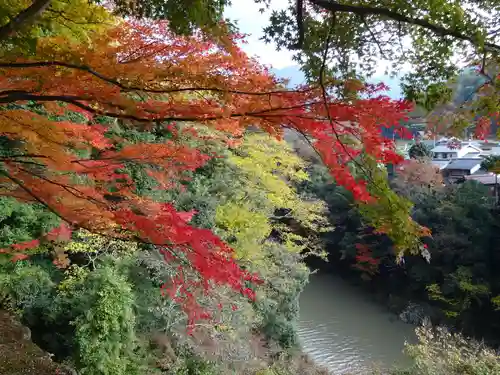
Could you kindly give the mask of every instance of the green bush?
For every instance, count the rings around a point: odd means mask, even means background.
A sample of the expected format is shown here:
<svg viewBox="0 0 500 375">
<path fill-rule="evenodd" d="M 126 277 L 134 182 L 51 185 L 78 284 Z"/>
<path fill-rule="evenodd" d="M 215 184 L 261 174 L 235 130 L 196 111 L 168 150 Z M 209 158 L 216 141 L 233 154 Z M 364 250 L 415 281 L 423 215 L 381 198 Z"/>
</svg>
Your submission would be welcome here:
<svg viewBox="0 0 500 375">
<path fill-rule="evenodd" d="M 297 254 L 291 253 L 280 245 L 270 243 L 265 245 L 268 253 L 266 260 L 267 267 L 266 270 L 262 269 L 263 275 L 266 281 L 265 286 L 265 294 L 256 301 L 256 309 L 262 317 L 262 321 L 260 329 L 267 338 L 276 342 L 283 348 L 291 348 L 298 344 L 296 332 L 296 326 L 299 315 L 299 297 L 308 280 L 309 272 L 307 268 L 301 261 L 301 256 Z"/>
<path fill-rule="evenodd" d="M 214 365 L 207 361 L 205 361 L 191 353 L 186 353 L 183 363 L 178 367 L 174 371 L 176 372 L 169 372 L 173 375 L 219 375 L 219 373 Z"/>
<path fill-rule="evenodd" d="M 85 283 L 86 289 L 89 294 L 87 310 L 73 322 L 76 328 L 75 337 L 78 353 L 76 362 L 82 375 L 125 375 L 142 374 L 135 351 L 138 349 L 138 341 L 135 328 L 134 300 L 131 286 L 125 277 L 112 268 L 108 266 L 91 273 Z"/>
<path fill-rule="evenodd" d="M 46 233 L 59 224 L 59 218 L 38 204 L 31 204 L 21 203 L 13 198 L 5 197 L 0 197 L 0 249 L 15 243 L 25 242 L 37 238 Z"/>
<path fill-rule="evenodd" d="M 0 266 L 0 292 L 4 305 L 20 313 L 20 315 L 26 315 L 38 313 L 46 310 L 50 306 L 53 299 L 55 285 L 47 268 L 40 265 L 33 264 L 28 261 L 20 261 L 20 262 L 4 264 Z"/>
<path fill-rule="evenodd" d="M 464 338 L 461 334 L 455 334 L 442 327 L 432 328 L 426 326 L 417 328 L 418 343 L 413 345 L 406 344 L 406 351 L 414 361 L 415 365 L 410 369 L 391 373 L 394 375 L 409 374 L 407 375 L 496 375 L 500 374 L 500 356 L 493 350 L 487 347 L 482 343 L 477 341 Z"/>
</svg>

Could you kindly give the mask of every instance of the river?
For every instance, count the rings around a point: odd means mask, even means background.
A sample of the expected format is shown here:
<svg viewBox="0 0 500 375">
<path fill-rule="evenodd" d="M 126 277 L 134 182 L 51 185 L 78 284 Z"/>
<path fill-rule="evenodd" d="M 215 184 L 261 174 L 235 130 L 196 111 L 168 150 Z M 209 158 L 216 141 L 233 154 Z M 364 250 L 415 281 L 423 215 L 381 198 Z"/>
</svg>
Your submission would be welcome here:
<svg viewBox="0 0 500 375">
<path fill-rule="evenodd" d="M 300 306 L 299 338 L 304 350 L 315 362 L 328 368 L 333 375 L 348 374 L 363 374 L 375 365 L 387 368 L 397 364 L 402 365 L 409 364 L 409 360 L 402 352 L 405 340 L 412 342 L 415 340 L 414 327 L 399 320 L 383 306 L 371 300 L 365 291 L 349 284 L 340 278 L 325 274 L 316 274 L 311 276 L 311 280 L 301 295 Z"/>
</svg>

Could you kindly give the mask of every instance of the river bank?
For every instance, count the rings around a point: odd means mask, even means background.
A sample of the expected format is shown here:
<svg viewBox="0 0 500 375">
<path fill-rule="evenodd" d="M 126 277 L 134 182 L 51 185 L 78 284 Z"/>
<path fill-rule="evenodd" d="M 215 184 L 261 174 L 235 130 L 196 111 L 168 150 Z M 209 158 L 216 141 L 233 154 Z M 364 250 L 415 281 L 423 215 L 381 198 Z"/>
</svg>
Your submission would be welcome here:
<svg viewBox="0 0 500 375">
<path fill-rule="evenodd" d="M 394 189 L 414 198 L 413 217 L 415 221 L 429 229 L 433 236 L 424 239 L 420 250 L 412 254 L 406 252 L 401 262 L 397 261 L 392 240 L 377 232 L 364 221 L 360 210 L 353 202 L 351 196 L 318 171 L 312 170 L 313 180 L 304 191 L 318 194 L 328 203 L 330 224 L 335 228 L 323 236 L 324 249 L 328 255 L 329 264 L 317 259 L 308 259 L 311 268 L 338 275 L 367 291 L 368 298 L 375 299 L 398 315 L 404 312 L 404 318 L 417 323 L 427 316 L 433 325 L 451 327 L 467 336 L 486 341 L 492 347 L 500 347 L 500 282 L 498 271 L 500 260 L 496 245 L 500 231 L 498 208 L 492 206 L 487 189 L 482 184 L 466 183 L 431 191 L 393 181 Z"/>
<path fill-rule="evenodd" d="M 45 375 L 77 375 L 75 370 L 54 360 L 54 355 L 43 350 L 32 341 L 32 337 L 31 330 L 22 324 L 14 317 L 12 313 L 0 310 L 0 375 L 30 375 L 34 374 Z M 267 372 L 258 375 L 270 375 L 283 374 L 284 372 L 296 375 L 328 375 L 329 373 L 325 367 L 319 365 L 308 355 L 297 350 L 286 355 L 278 356 L 272 359 L 266 355 L 262 355 L 260 359 L 269 363 Z M 202 374 L 197 371 L 196 374 Z M 194 370 L 199 371 L 199 368 Z"/>
<path fill-rule="evenodd" d="M 489 323 L 492 318 L 489 313 L 490 307 L 485 303 L 481 309 L 479 301 L 472 301 L 472 306 L 477 306 L 478 312 L 484 314 L 484 321 L 470 316 L 467 321 L 475 324 L 468 324 L 456 325 L 457 321 L 454 316 L 447 316 L 442 303 L 438 300 L 433 300 L 427 290 L 412 285 L 412 279 L 415 275 L 409 275 L 414 263 L 420 261 L 414 256 L 409 256 L 406 265 L 384 265 L 379 268 L 379 272 L 368 278 L 351 262 L 343 259 L 335 248 L 330 248 L 327 262 L 317 257 L 310 257 L 305 260 L 310 269 L 317 270 L 320 275 L 334 275 L 348 285 L 355 288 L 361 293 L 366 300 L 378 305 L 391 314 L 391 318 L 413 324 L 413 329 L 425 321 L 435 327 L 445 327 L 452 332 L 464 335 L 465 340 L 477 340 L 496 352 L 500 346 L 500 340 L 494 329 L 488 329 Z"/>
</svg>

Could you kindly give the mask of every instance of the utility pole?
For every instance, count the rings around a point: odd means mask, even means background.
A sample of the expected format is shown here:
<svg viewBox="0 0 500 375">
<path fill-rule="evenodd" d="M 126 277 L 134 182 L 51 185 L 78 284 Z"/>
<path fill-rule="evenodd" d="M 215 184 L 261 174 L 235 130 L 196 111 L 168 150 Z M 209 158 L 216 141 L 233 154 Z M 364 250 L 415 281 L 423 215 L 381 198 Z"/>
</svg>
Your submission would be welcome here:
<svg viewBox="0 0 500 375">
<path fill-rule="evenodd" d="M 498 198 L 498 175 L 495 171 L 495 189 L 494 187 L 495 195 L 495 206 L 498 206 L 499 201 Z"/>
</svg>

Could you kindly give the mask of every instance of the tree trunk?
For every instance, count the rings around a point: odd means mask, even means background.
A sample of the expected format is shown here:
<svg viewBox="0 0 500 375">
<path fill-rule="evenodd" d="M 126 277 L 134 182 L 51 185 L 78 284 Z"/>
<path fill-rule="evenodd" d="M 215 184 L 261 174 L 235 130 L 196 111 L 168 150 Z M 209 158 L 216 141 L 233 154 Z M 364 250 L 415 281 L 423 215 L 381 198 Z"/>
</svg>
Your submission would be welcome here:
<svg viewBox="0 0 500 375">
<path fill-rule="evenodd" d="M 31 5 L 9 21 L 7 24 L 0 27 L 0 42 L 8 39 L 12 34 L 17 32 L 20 28 L 26 25 L 32 24 L 43 12 L 50 4 L 52 0 L 34 0 Z"/>
</svg>

